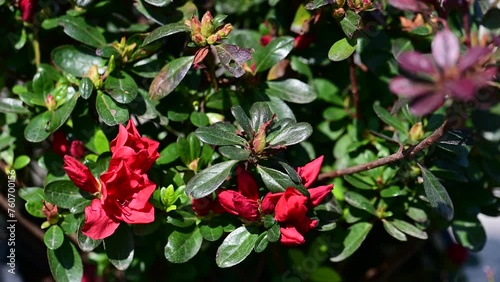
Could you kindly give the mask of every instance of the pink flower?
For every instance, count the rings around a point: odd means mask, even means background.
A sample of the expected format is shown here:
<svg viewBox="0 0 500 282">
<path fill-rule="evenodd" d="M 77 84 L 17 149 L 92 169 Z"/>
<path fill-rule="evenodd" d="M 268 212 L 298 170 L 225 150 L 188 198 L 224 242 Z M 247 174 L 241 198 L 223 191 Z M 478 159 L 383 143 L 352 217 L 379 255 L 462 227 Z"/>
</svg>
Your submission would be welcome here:
<svg viewBox="0 0 500 282">
<path fill-rule="evenodd" d="M 281 236 L 280 241 L 283 245 L 290 246 L 295 246 L 305 243 L 304 235 L 311 229 L 317 225 L 318 221 L 309 218 L 305 215 L 309 210 L 320 204 L 323 200 L 333 189 L 333 185 L 329 185 L 319 186 L 315 188 L 309 188 L 316 179 L 319 173 L 323 159 L 323 155 L 302 167 L 297 168 L 297 171 L 302 180 L 303 185 L 307 188 L 310 194 L 309 199 L 301 193 L 295 188 L 289 187 L 285 192 L 275 193 L 268 193 L 262 201 L 262 211 L 269 214 L 274 212 L 276 221 L 280 223 Z"/>
<path fill-rule="evenodd" d="M 33 22 L 33 18 L 35 13 L 37 2 L 36 0 L 21 0 L 20 4 L 19 5 L 21 12 L 23 21 L 28 22 Z"/>
</svg>

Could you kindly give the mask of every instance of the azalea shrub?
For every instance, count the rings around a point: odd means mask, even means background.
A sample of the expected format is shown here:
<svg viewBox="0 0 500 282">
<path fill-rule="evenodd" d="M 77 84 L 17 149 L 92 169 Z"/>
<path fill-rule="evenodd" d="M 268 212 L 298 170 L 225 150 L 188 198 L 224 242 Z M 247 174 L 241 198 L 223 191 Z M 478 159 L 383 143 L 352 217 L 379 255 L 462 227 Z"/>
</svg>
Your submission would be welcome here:
<svg viewBox="0 0 500 282">
<path fill-rule="evenodd" d="M 43 242 L 43 254 L 32 254 L 47 264 L 55 281 L 316 281 L 453 281 L 462 277 L 461 268 L 470 253 L 482 250 L 487 236 L 477 215 L 500 216 L 500 115 L 498 70 L 500 37 L 499 1 L 347 0 L 269 0 L 241 1 L 137 0 L 131 1 L 91 0 L 0 0 L 1 27 L 0 100 L 0 162 L 2 170 L 2 193 L 7 195 L 14 180 L 16 201 L 11 205 L 11 195 L 0 198 L 8 216 L 29 230 L 34 242 Z"/>
</svg>

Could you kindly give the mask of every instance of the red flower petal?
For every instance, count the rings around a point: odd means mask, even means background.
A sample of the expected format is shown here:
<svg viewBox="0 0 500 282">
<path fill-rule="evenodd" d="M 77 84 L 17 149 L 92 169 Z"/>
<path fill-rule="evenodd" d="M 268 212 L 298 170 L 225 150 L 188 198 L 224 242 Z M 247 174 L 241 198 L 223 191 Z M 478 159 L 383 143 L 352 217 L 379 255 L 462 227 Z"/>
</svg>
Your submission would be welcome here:
<svg viewBox="0 0 500 282">
<path fill-rule="evenodd" d="M 221 205 L 225 210 L 227 212 L 233 215 L 238 215 L 238 212 L 234 202 L 235 194 L 239 194 L 238 192 L 230 190 L 224 190 L 218 194 L 218 200 Z"/>
<path fill-rule="evenodd" d="M 275 207 L 275 219 L 280 222 L 285 222 L 289 221 L 291 222 L 304 220 L 307 210 L 306 204 L 309 199 L 303 195 L 298 191 L 294 188 L 287 188 L 287 189 L 282 196 L 278 201 Z"/>
<path fill-rule="evenodd" d="M 276 204 L 284 193 L 283 192 L 277 193 L 272 194 L 274 193 L 269 192 L 264 198 L 261 205 L 262 211 L 267 214 L 270 214 L 274 212 Z"/>
<path fill-rule="evenodd" d="M 240 193 L 235 191 L 230 190 L 226 190 L 219 193 L 218 198 L 221 205 L 228 213 L 239 216 L 245 219 L 250 221 L 254 221 L 258 219 L 260 214 L 259 211 L 259 205 L 257 200 L 249 199 L 245 197 Z"/>
<path fill-rule="evenodd" d="M 95 240 L 103 239 L 112 235 L 119 225 L 119 221 L 111 219 L 106 213 L 101 204 L 100 200 L 94 199 L 91 203 L 91 205 L 85 208 L 85 222 L 82 228 L 82 233 L 87 236 Z"/>
<path fill-rule="evenodd" d="M 297 167 L 297 171 L 302 180 L 303 185 L 307 188 L 316 180 L 321 168 L 322 163 L 325 156 L 321 156 L 302 167 Z"/>
<path fill-rule="evenodd" d="M 454 99 L 466 101 L 473 99 L 474 97 L 475 92 L 476 88 L 475 82 L 471 79 L 465 78 L 461 79 L 447 82 L 445 86 L 448 91 L 450 91 L 450 94 Z"/>
<path fill-rule="evenodd" d="M 66 172 L 68 176 L 75 184 L 79 188 L 92 194 L 100 191 L 100 186 L 98 182 L 88 168 L 73 157 L 66 155 L 64 158 L 64 163 L 63 168 Z"/>
<path fill-rule="evenodd" d="M 312 205 L 314 207 L 320 204 L 327 195 L 330 194 L 333 188 L 333 184 L 329 184 L 331 185 L 326 185 L 308 189 L 308 190 L 310 194 L 310 202 Z"/>
<path fill-rule="evenodd" d="M 474 47 L 467 50 L 467 53 L 460 57 L 460 59 L 458 63 L 459 69 L 462 72 L 475 65 L 482 62 L 480 61 L 487 56 L 492 54 L 492 50 L 486 47 Z"/>
<path fill-rule="evenodd" d="M 429 83 L 421 83 L 415 82 L 407 78 L 400 76 L 393 78 L 390 82 L 389 87 L 392 92 L 399 96 L 406 98 L 412 98 L 427 94 L 434 91 L 435 89 L 434 85 Z"/>
<path fill-rule="evenodd" d="M 302 234 L 298 232 L 296 228 L 292 226 L 289 226 L 285 227 L 281 227 L 280 230 L 281 234 L 280 241 L 283 245 L 288 246 L 296 246 L 305 243 L 305 240 Z"/>
<path fill-rule="evenodd" d="M 400 66 L 407 71 L 414 73 L 426 73 L 430 75 L 433 75 L 437 73 L 437 70 L 432 59 L 428 56 L 415 51 L 408 51 L 410 52 L 405 52 L 398 56 L 397 60 Z"/>
<path fill-rule="evenodd" d="M 447 30 L 442 30 L 436 34 L 432 42 L 432 51 L 433 57 L 437 64 L 443 69 L 456 66 L 458 60 L 460 56 L 460 47 L 458 39 L 451 31 Z"/>
<path fill-rule="evenodd" d="M 70 150 L 69 151 L 72 156 L 78 159 L 80 159 L 84 157 L 85 155 L 85 146 L 83 142 L 78 140 L 75 140 L 74 142 L 73 140 L 70 146 Z"/>
<path fill-rule="evenodd" d="M 426 115 L 438 109 L 443 104 L 445 100 L 443 96 L 438 94 L 439 93 L 432 93 L 425 95 L 418 98 L 414 100 L 410 103 L 410 110 L 413 114 L 417 116 L 421 116 Z"/>
<path fill-rule="evenodd" d="M 240 167 L 238 167 L 236 171 L 237 173 L 237 181 L 238 189 L 241 193 L 244 196 L 250 199 L 252 199 L 256 200 L 260 198 L 259 196 L 259 192 L 258 185 L 254 178 L 253 177 L 250 172 L 247 171 Z"/>
<path fill-rule="evenodd" d="M 57 130 L 57 131 L 53 133 L 53 136 L 52 149 L 56 154 L 62 157 L 68 152 L 69 142 L 66 137 L 64 132 L 61 130 Z"/>
</svg>

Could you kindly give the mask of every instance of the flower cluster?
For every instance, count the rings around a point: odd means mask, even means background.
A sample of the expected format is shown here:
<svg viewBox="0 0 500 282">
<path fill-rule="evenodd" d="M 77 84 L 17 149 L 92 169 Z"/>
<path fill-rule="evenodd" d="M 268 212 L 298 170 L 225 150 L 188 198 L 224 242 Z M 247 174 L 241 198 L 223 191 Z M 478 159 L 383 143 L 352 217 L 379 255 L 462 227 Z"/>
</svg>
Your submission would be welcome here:
<svg viewBox="0 0 500 282">
<path fill-rule="evenodd" d="M 242 220 L 250 222 L 260 222 L 266 214 L 274 214 L 274 218 L 280 225 L 281 236 L 280 241 L 283 245 L 290 246 L 295 246 L 305 243 L 304 235 L 318 224 L 318 221 L 307 217 L 307 212 L 320 204 L 323 200 L 333 190 L 333 184 L 310 188 L 319 173 L 323 159 L 323 155 L 302 167 L 297 168 L 297 172 L 302 180 L 302 184 L 310 192 L 310 197 L 305 196 L 294 187 L 288 187 L 285 192 L 273 193 L 269 192 L 261 201 L 259 194 L 259 188 L 257 183 L 250 173 L 241 167 L 237 168 L 237 191 L 227 189 L 220 192 L 217 196 L 218 204 L 211 201 L 209 206 L 214 209 L 214 213 L 219 213 L 215 210 L 220 205 L 228 213 L 240 217 Z M 198 215 L 203 215 L 199 213 L 195 210 Z M 209 213 L 204 211 L 204 215 Z M 196 209 L 201 210 L 198 206 Z"/>
<path fill-rule="evenodd" d="M 468 101 L 473 99 L 476 91 L 485 86 L 495 78 L 497 71 L 496 67 L 487 65 L 489 60 L 493 53 L 492 49 L 485 47 L 474 47 L 469 49 L 465 55 L 460 56 L 460 45 L 458 40 L 450 30 L 445 30 L 437 33 L 432 42 L 432 55 L 422 54 L 415 51 L 406 52 L 397 57 L 400 67 L 408 73 L 404 76 L 398 76 L 390 81 L 390 90 L 399 96 L 410 100 L 410 108 L 413 114 L 421 116 L 428 114 L 439 108 L 444 102 L 446 98 L 462 101 Z"/>
<path fill-rule="evenodd" d="M 191 38 L 195 45 L 202 47 L 208 45 L 212 45 L 219 42 L 223 39 L 226 38 L 233 28 L 232 24 L 225 24 L 222 28 L 218 28 L 214 22 L 211 14 L 208 10 L 203 16 L 201 22 L 200 21 L 197 16 L 193 16 L 190 20 L 186 20 L 185 23 L 187 26 L 191 28 Z"/>
<path fill-rule="evenodd" d="M 92 200 L 91 205 L 85 208 L 85 215 L 86 219 L 82 230 L 83 234 L 93 239 L 103 239 L 114 233 L 121 221 L 131 224 L 148 223 L 154 221 L 154 207 L 148 201 L 156 186 L 148 177 L 146 173 L 160 155 L 157 151 L 159 143 L 141 136 L 131 120 L 126 127 L 120 125 L 118 135 L 110 144 L 112 155 L 108 170 L 100 175 L 99 180 L 94 177 L 88 168 L 71 156 L 65 155 L 64 160 L 64 168 L 72 181 L 81 189 L 93 194 L 96 198 Z"/>
</svg>

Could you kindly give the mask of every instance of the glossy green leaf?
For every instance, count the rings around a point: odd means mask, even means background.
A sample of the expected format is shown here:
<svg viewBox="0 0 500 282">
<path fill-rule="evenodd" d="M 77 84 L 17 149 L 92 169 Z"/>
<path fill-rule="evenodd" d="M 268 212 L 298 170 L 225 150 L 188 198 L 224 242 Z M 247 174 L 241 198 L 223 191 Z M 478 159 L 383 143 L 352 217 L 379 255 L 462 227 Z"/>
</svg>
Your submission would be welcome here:
<svg viewBox="0 0 500 282">
<path fill-rule="evenodd" d="M 171 143 L 160 152 L 160 156 L 156 161 L 157 164 L 161 165 L 170 163 L 174 161 L 178 158 L 179 158 L 179 154 L 177 152 L 177 144 L 175 143 Z"/>
<path fill-rule="evenodd" d="M 264 183 L 269 190 L 274 193 L 280 192 L 284 192 L 288 187 L 295 187 L 296 185 L 290 178 L 288 175 L 278 170 L 258 165 L 257 167 L 257 171 L 260 175 Z"/>
<path fill-rule="evenodd" d="M 428 170 L 424 167 L 419 165 L 422 172 L 424 188 L 426 196 L 434 210 L 439 214 L 445 219 L 449 221 L 453 219 L 454 213 L 454 208 L 450 198 L 445 188 L 433 174 Z"/>
<path fill-rule="evenodd" d="M 231 132 L 227 131 L 222 128 L 225 125 L 218 123 L 208 127 L 200 127 L 195 131 L 195 135 L 203 142 L 208 144 L 221 146 L 226 145 L 240 145 L 244 146 L 247 145 L 247 141 L 241 137 L 236 134 L 236 131 Z"/>
<path fill-rule="evenodd" d="M 246 71 L 242 68 L 243 63 L 244 63 L 252 58 L 251 52 L 252 54 L 253 50 L 251 49 L 244 48 L 234 45 L 223 44 L 215 46 L 221 65 L 227 70 L 235 77 L 240 77 L 245 74 Z"/>
<path fill-rule="evenodd" d="M 30 187 L 28 188 L 23 188 L 18 190 L 19 197 L 26 201 L 25 205 L 26 211 L 33 216 L 41 218 L 45 218 L 45 216 L 42 212 L 43 204 L 42 200 L 46 200 L 43 189 L 36 187 Z"/>
<path fill-rule="evenodd" d="M 79 85 L 79 92 L 81 93 L 81 97 L 85 99 L 88 99 L 91 95 L 94 89 L 94 86 L 92 81 L 87 77 L 85 77 L 81 79 Z"/>
<path fill-rule="evenodd" d="M 190 120 L 192 124 L 198 127 L 202 127 L 207 125 L 209 124 L 209 120 L 207 115 L 205 113 L 199 112 L 192 112 L 190 115 Z"/>
<path fill-rule="evenodd" d="M 164 25 L 152 31 L 144 40 L 142 46 L 148 45 L 152 42 L 167 36 L 182 32 L 189 32 L 192 30 L 183 22 L 179 22 L 181 23 L 172 23 Z"/>
<path fill-rule="evenodd" d="M 136 97 L 138 93 L 138 87 L 135 81 L 130 75 L 123 71 L 118 72 L 114 71 L 105 79 L 104 87 L 107 93 L 118 103 L 127 104 L 133 101 Z"/>
<path fill-rule="evenodd" d="M 124 123 L 129 120 L 129 111 L 123 106 L 118 104 L 109 96 L 105 94 L 98 90 L 96 101 L 96 109 L 99 116 L 106 125 L 112 126 Z"/>
<path fill-rule="evenodd" d="M 407 131 L 407 127 L 396 117 L 391 115 L 387 110 L 383 108 L 378 104 L 373 104 L 373 108 L 378 117 L 384 122 L 389 125 L 396 129 L 399 132 L 404 133 Z"/>
<path fill-rule="evenodd" d="M 227 268 L 235 265 L 239 263 L 245 259 L 252 251 L 257 241 L 259 235 L 250 231 L 246 226 L 241 226 L 232 232 L 227 236 L 219 247 L 216 254 L 216 262 L 219 267 L 223 268 Z"/>
<path fill-rule="evenodd" d="M 216 241 L 221 238 L 224 232 L 223 228 L 222 226 L 218 224 L 214 224 L 212 220 L 207 224 L 200 224 L 199 226 L 200 232 L 204 239 L 208 241 Z"/>
<path fill-rule="evenodd" d="M 342 261 L 346 259 L 352 255 L 361 245 L 370 231 L 372 227 L 372 223 L 366 222 L 360 222 L 351 226 L 348 230 L 347 236 L 344 239 L 341 250 L 337 250 L 337 254 L 330 258 L 331 261 L 336 262 Z"/>
<path fill-rule="evenodd" d="M 458 219 L 453 221 L 451 226 L 454 237 L 460 245 L 474 252 L 481 251 L 485 245 L 487 238 L 485 230 L 482 224 L 477 217 L 474 217 L 469 219 Z"/>
<path fill-rule="evenodd" d="M 380 191 L 380 193 L 381 197 L 386 198 L 401 196 L 403 196 L 407 194 L 407 191 L 404 189 L 402 189 L 397 186 L 391 186 L 387 188 Z"/>
<path fill-rule="evenodd" d="M 63 230 L 57 225 L 53 225 L 45 232 L 44 237 L 44 242 L 47 248 L 51 250 L 53 250 L 57 249 L 62 246 L 63 243 L 65 238 Z"/>
<path fill-rule="evenodd" d="M 191 213 L 186 212 L 186 211 L 179 210 L 169 211 L 167 218 L 167 222 L 177 227 L 186 228 L 184 227 L 189 227 L 195 224 L 197 219 L 195 215 Z"/>
<path fill-rule="evenodd" d="M 196 138 L 195 134 L 191 132 L 186 138 L 178 137 L 176 150 L 182 162 L 187 166 L 188 166 L 195 160 L 199 158 L 201 151 L 201 145 L 200 141 Z"/>
<path fill-rule="evenodd" d="M 145 2 L 154 6 L 161 7 L 167 6 L 168 5 L 174 1 L 172 0 L 145 0 Z"/>
<path fill-rule="evenodd" d="M 287 36 L 283 36 L 275 39 L 269 43 L 266 47 L 256 51 L 253 55 L 256 65 L 255 72 L 260 72 L 266 70 L 270 68 L 277 63 L 282 60 L 290 53 L 293 48 L 294 44 L 294 38 Z"/>
<path fill-rule="evenodd" d="M 376 215 L 376 211 L 372 203 L 366 198 L 360 194 L 357 193 L 352 191 L 347 191 L 344 193 L 344 197 L 345 201 L 354 207 L 361 209 L 368 212 L 373 215 Z"/>
<path fill-rule="evenodd" d="M 407 238 L 405 234 L 398 229 L 391 223 L 384 219 L 382 219 L 383 225 L 387 233 L 396 239 L 402 241 L 407 241 Z"/>
<path fill-rule="evenodd" d="M 90 205 L 91 197 L 88 193 L 78 188 L 72 181 L 64 180 L 56 181 L 50 183 L 45 186 L 44 192 L 48 202 L 58 206 L 60 208 L 64 208 L 69 209 L 71 213 L 79 213 L 83 212 L 85 207 Z"/>
<path fill-rule="evenodd" d="M 21 155 L 16 157 L 13 164 L 13 168 L 16 170 L 19 170 L 23 168 L 29 164 L 30 162 L 30 157 L 26 155 Z"/>
<path fill-rule="evenodd" d="M 251 126 L 255 132 L 258 132 L 261 126 L 270 120 L 271 120 L 273 114 L 272 113 L 269 106 L 266 102 L 255 102 L 251 107 L 249 112 L 251 119 Z"/>
<path fill-rule="evenodd" d="M 160 99 L 166 96 L 172 92 L 176 88 L 186 75 L 190 68 L 193 62 L 194 56 L 188 56 L 186 57 L 181 57 L 173 60 L 164 66 L 160 72 L 155 78 L 151 84 L 149 90 L 149 94 L 151 98 L 155 100 Z"/>
<path fill-rule="evenodd" d="M 356 49 L 356 42 L 353 40 L 349 41 L 347 38 L 343 38 L 334 43 L 331 47 L 328 53 L 328 58 L 333 61 L 341 61 L 346 59 L 353 54 Z"/>
<path fill-rule="evenodd" d="M 351 39 L 355 33 L 355 32 L 361 28 L 361 16 L 352 10 L 348 9 L 350 10 L 347 10 L 344 17 L 340 20 L 340 24 L 342 29 L 347 36 L 347 37 Z"/>
<path fill-rule="evenodd" d="M 312 128 L 309 123 L 301 122 L 302 123 L 291 124 L 285 127 L 280 131 L 276 134 L 271 136 L 266 140 L 270 146 L 280 145 L 284 146 L 288 146 L 296 144 L 306 140 L 312 133 Z"/>
<path fill-rule="evenodd" d="M 67 239 L 65 239 L 60 247 L 54 250 L 47 249 L 47 253 L 49 265 L 52 274 L 54 278 L 57 282 L 68 282 L 81 281 L 83 276 L 83 267 L 80 255 L 77 250 L 75 246 Z"/>
<path fill-rule="evenodd" d="M 5 113 L 27 114 L 31 113 L 30 112 L 29 109 L 23 106 L 23 102 L 21 100 L 10 98 L 0 98 L 0 112 Z"/>
<path fill-rule="evenodd" d="M 119 270 L 124 270 L 128 268 L 132 262 L 134 255 L 134 239 L 132 234 L 129 228 L 125 223 L 121 223 L 112 235 L 104 239 L 103 245 L 107 256 L 110 262 Z"/>
<path fill-rule="evenodd" d="M 235 118 L 238 123 L 246 134 L 252 134 L 252 130 L 251 122 L 249 118 L 241 106 L 232 106 L 231 109 L 232 114 Z"/>
<path fill-rule="evenodd" d="M 88 237 L 82 233 L 81 228 L 79 228 L 77 232 L 77 238 L 79 247 L 82 251 L 86 252 L 90 252 L 92 251 L 99 246 L 102 242 L 102 240 L 95 240 L 89 237 Z"/>
<path fill-rule="evenodd" d="M 63 26 L 66 34 L 72 38 L 80 42 L 93 47 L 98 47 L 106 44 L 106 40 L 99 30 L 93 26 L 89 25 L 84 21 L 83 17 L 74 17 L 65 15 L 58 18 L 58 25 Z"/>
<path fill-rule="evenodd" d="M 192 258 L 197 254 L 200 249 L 203 239 L 199 228 L 195 227 L 195 228 L 184 230 L 179 229 L 174 231 L 169 235 L 167 243 L 164 250 L 166 259 L 173 263 L 182 263 L 186 262 Z"/>
<path fill-rule="evenodd" d="M 300 104 L 305 104 L 309 103 L 313 101 L 317 98 L 317 93 L 313 87 L 297 79 L 290 78 L 282 81 L 268 81 L 267 84 L 269 88 L 266 90 L 266 94 L 277 97 L 285 101 Z"/>
<path fill-rule="evenodd" d="M 403 38 L 398 38 L 394 40 L 393 39 L 391 51 L 395 59 L 396 59 L 400 56 L 399 55 L 405 52 L 412 51 L 414 50 L 411 40 L 405 37 L 401 37 Z"/>
<path fill-rule="evenodd" d="M 314 10 L 319 8 L 323 6 L 331 4 L 333 2 L 330 0 L 313 0 L 305 5 L 305 8 L 309 10 Z"/>
<path fill-rule="evenodd" d="M 271 242 L 277 242 L 280 238 L 281 233 L 280 232 L 280 226 L 277 224 L 275 224 L 271 226 L 272 227 L 268 229 L 267 239 Z"/>
<path fill-rule="evenodd" d="M 266 248 L 268 245 L 269 241 L 267 238 L 267 231 L 266 231 L 262 233 L 261 233 L 258 238 L 256 242 L 254 247 L 254 251 L 257 253 L 263 252 Z"/>
<path fill-rule="evenodd" d="M 104 72 L 106 64 L 106 60 L 95 55 L 95 53 L 91 49 L 83 47 L 79 47 L 71 45 L 66 45 L 53 49 L 51 55 L 52 59 L 55 65 L 61 69 L 77 77 L 86 77 L 90 69 L 94 65 L 96 65 L 100 71 Z"/>
<path fill-rule="evenodd" d="M 187 183 L 186 188 L 186 193 L 196 199 L 201 198 L 210 194 L 218 188 L 225 180 L 230 174 L 233 168 L 238 161 L 232 160 L 213 165 L 205 169 L 197 174 Z"/>
<path fill-rule="evenodd" d="M 395 219 L 388 221 L 391 223 L 398 229 L 406 234 L 420 239 L 424 239 L 424 240 L 428 238 L 428 236 L 426 232 L 421 230 L 415 226 L 405 221 L 397 219 Z"/>
<path fill-rule="evenodd" d="M 247 149 L 235 147 L 236 146 L 222 146 L 219 148 L 219 152 L 225 157 L 234 160 L 246 160 L 248 159 L 250 155 L 250 151 L 247 150 Z"/>
<path fill-rule="evenodd" d="M 346 175 L 345 174 L 344 179 L 356 188 L 366 190 L 373 190 L 377 188 L 365 182 L 361 179 L 354 175 Z"/>
</svg>

